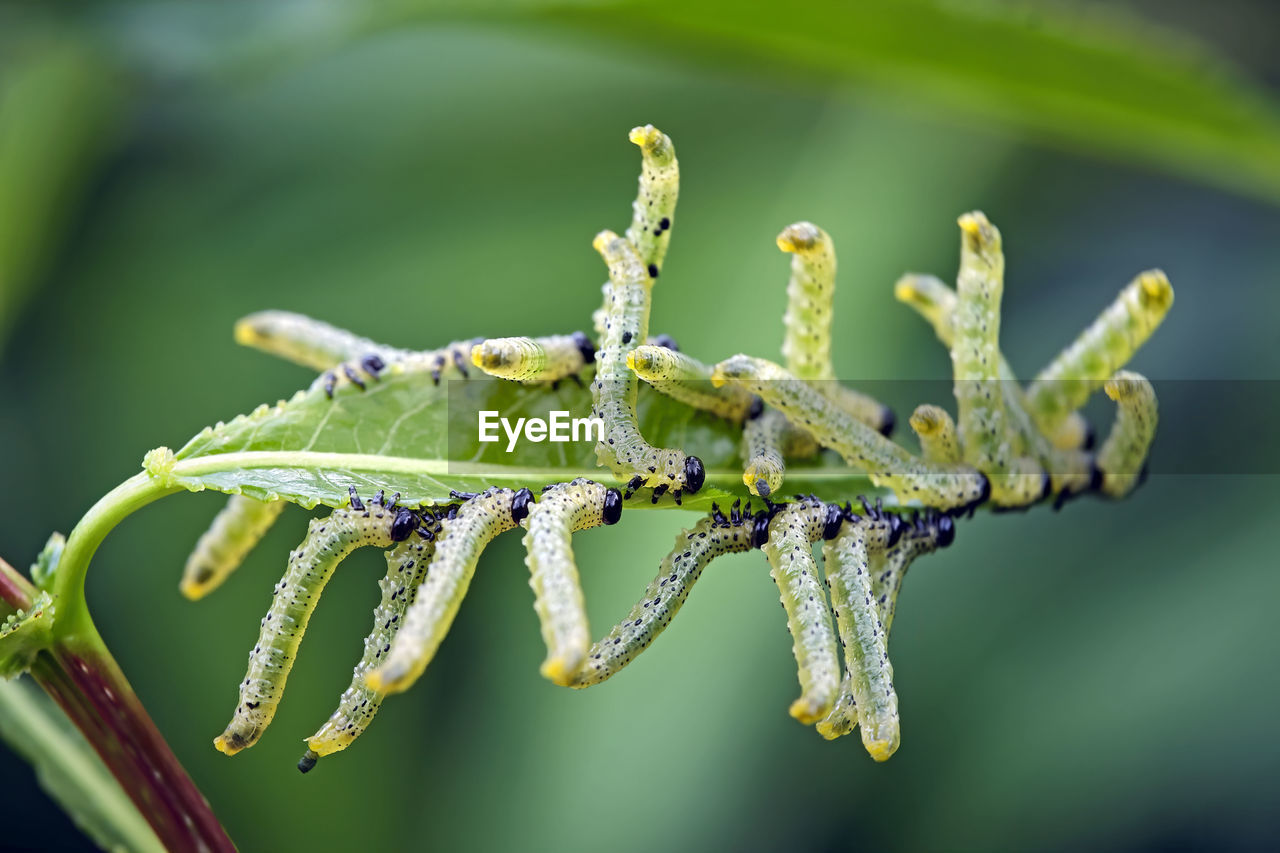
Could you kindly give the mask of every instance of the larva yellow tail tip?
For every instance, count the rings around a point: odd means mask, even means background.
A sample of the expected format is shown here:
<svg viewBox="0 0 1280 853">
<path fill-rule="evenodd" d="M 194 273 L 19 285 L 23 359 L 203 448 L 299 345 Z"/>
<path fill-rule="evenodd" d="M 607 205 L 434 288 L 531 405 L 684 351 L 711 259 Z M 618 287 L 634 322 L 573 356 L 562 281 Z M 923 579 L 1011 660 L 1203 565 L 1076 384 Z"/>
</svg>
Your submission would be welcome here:
<svg viewBox="0 0 1280 853">
<path fill-rule="evenodd" d="M 574 671 L 563 658 L 555 657 L 547 660 L 540 666 L 540 674 L 545 678 L 560 686 L 570 686 L 574 680 Z"/>
<path fill-rule="evenodd" d="M 793 702 L 787 712 L 795 719 L 805 725 L 812 725 L 822 720 L 826 716 L 828 709 L 815 709 L 811 700 L 802 696 Z"/>
<path fill-rule="evenodd" d="M 872 759 L 878 763 L 882 763 L 886 761 L 895 754 L 899 746 L 899 741 L 896 739 L 886 741 L 874 741 L 868 742 L 864 740 L 864 746 Z"/>
<path fill-rule="evenodd" d="M 636 368 L 636 351 L 627 352 L 626 359 L 627 368 L 635 372 Z"/>
<path fill-rule="evenodd" d="M 472 347 L 470 358 L 474 366 L 482 368 L 484 367 L 484 348 L 483 344 L 477 344 Z"/>
<path fill-rule="evenodd" d="M 1144 304 L 1166 307 L 1172 304 L 1174 295 L 1172 287 L 1165 273 L 1157 268 L 1140 274 L 1138 279 Z"/>
<path fill-rule="evenodd" d="M 224 733 L 213 740 L 216 749 L 225 755 L 232 756 L 243 750 L 248 744 L 244 743 L 241 737 Z"/>
<path fill-rule="evenodd" d="M 958 218 L 957 222 L 962 231 L 976 238 L 979 236 L 984 226 L 989 226 L 990 224 L 984 213 L 980 211 L 972 211 L 963 214 Z"/>
<path fill-rule="evenodd" d="M 646 154 L 662 146 L 666 136 L 652 124 L 647 125 L 634 127 L 629 131 L 629 141 L 646 150 Z"/>
<path fill-rule="evenodd" d="M 235 342 L 240 345 L 249 346 L 253 346 L 263 338 L 248 320 L 240 320 L 235 325 L 233 331 Z"/>
<path fill-rule="evenodd" d="M 914 275 L 905 275 L 898 280 L 894 286 L 894 296 L 897 301 L 907 303 L 914 302 L 919 296 L 920 292 Z"/>
<path fill-rule="evenodd" d="M 822 231 L 814 224 L 807 222 L 798 222 L 786 227 L 776 238 L 776 242 L 780 250 L 789 253 L 802 252 L 811 249 L 821 241 Z"/>
<path fill-rule="evenodd" d="M 209 591 L 207 587 L 193 582 L 184 581 L 179 584 L 180 594 L 189 601 L 197 601 L 203 598 Z"/>
<path fill-rule="evenodd" d="M 617 233 L 607 229 L 598 233 L 593 240 L 592 245 L 595 250 L 603 255 L 611 242 L 617 239 Z"/>
</svg>

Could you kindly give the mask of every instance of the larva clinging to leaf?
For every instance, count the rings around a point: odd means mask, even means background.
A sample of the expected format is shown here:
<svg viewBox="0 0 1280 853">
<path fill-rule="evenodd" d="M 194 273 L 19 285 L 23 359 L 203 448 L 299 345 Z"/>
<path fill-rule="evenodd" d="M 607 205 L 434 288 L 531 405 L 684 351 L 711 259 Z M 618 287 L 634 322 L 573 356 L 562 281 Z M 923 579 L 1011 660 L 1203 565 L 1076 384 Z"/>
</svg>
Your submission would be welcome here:
<svg viewBox="0 0 1280 853">
<path fill-rule="evenodd" d="M 585 366 L 594 363 L 594 348 L 588 337 L 583 332 L 535 338 L 523 337 L 510 337 L 484 340 L 472 347 L 471 358 L 473 364 L 487 374 L 509 380 L 529 383 L 536 382 L 554 382 L 579 374 Z"/>
<path fill-rule="evenodd" d="M 452 624 L 472 579 L 481 553 L 497 535 L 514 527 L 527 516 L 533 498 L 528 489 L 492 488 L 477 495 L 459 495 L 466 500 L 453 516 L 443 521 L 443 532 L 438 535 L 435 553 L 426 577 L 418 589 L 415 600 L 406 613 L 401 627 L 381 665 L 366 675 L 365 682 L 370 689 L 384 693 L 399 693 L 412 685 L 431 661 Z"/>
<path fill-rule="evenodd" d="M 241 564 L 252 548 L 260 541 L 287 505 L 287 501 L 262 501 L 242 495 L 232 495 L 197 543 L 185 566 L 180 586 L 181 593 L 190 600 L 198 600 L 219 587 Z"/>
<path fill-rule="evenodd" d="M 526 558 L 547 655 L 540 669 L 543 676 L 560 685 L 569 686 L 583 665 L 591 643 L 590 630 L 571 541 L 572 532 L 618 523 L 622 512 L 622 499 L 619 491 L 580 477 L 570 482 L 547 487 L 522 524 L 528 529 L 524 539 Z"/>
<path fill-rule="evenodd" d="M 745 419 L 752 405 L 753 397 L 740 389 L 731 387 L 715 387 L 711 382 L 711 368 L 687 355 L 665 347 L 644 344 L 628 353 L 625 362 L 639 378 L 661 393 L 695 408 L 707 411 L 734 422 L 740 422 Z"/>
<path fill-rule="evenodd" d="M 379 496 L 365 505 L 353 492 L 350 507 L 334 510 L 327 518 L 311 520 L 305 541 L 290 555 L 287 570 L 275 589 L 271 606 L 263 619 L 258 640 L 251 653 L 245 679 L 240 686 L 240 697 L 231 721 L 214 743 L 219 750 L 230 756 L 254 744 L 273 718 L 305 630 L 322 592 L 337 565 L 355 549 L 364 546 L 386 548 L 409 537 L 419 524 L 413 512 L 384 505 Z"/>
</svg>

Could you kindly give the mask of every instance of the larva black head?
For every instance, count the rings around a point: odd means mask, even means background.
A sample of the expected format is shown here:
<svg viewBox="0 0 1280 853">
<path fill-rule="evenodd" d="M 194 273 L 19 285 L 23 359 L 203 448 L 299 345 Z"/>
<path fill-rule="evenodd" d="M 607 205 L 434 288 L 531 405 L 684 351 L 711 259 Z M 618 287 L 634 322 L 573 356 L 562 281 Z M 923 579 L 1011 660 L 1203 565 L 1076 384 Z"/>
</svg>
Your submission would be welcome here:
<svg viewBox="0 0 1280 853">
<path fill-rule="evenodd" d="M 1089 487 L 1089 491 L 1100 491 L 1103 482 L 1104 476 L 1102 471 L 1094 458 L 1091 458 L 1090 465 L 1091 465 Z"/>
<path fill-rule="evenodd" d="M 654 337 L 651 341 L 652 345 L 660 347 L 677 352 L 680 350 L 676 340 L 669 335 L 661 334 Z"/>
<path fill-rule="evenodd" d="M 753 395 L 750 406 L 747 413 L 747 420 L 753 420 L 759 417 L 764 412 L 764 404 L 762 399 L 758 396 Z"/>
<path fill-rule="evenodd" d="M 884 516 L 888 522 L 889 532 L 887 547 L 892 547 L 899 542 L 907 525 L 903 521 L 901 517 L 895 513 L 889 513 Z"/>
<path fill-rule="evenodd" d="M 880 434 L 887 438 L 891 436 L 896 426 L 896 416 L 893 410 L 887 406 L 882 406 L 881 421 L 879 430 Z"/>
<path fill-rule="evenodd" d="M 954 541 L 955 535 L 955 526 L 954 521 L 951 516 L 943 514 L 938 516 L 935 522 L 937 548 L 946 548 Z"/>
<path fill-rule="evenodd" d="M 605 525 L 612 525 L 618 522 L 622 513 L 623 505 L 623 500 L 620 492 L 616 489 L 608 489 L 604 496 L 602 518 Z"/>
<path fill-rule="evenodd" d="M 769 524 L 772 516 L 769 511 L 762 511 L 754 517 L 752 529 L 752 539 L 751 543 L 753 548 L 761 548 L 768 542 L 769 536 Z"/>
<path fill-rule="evenodd" d="M 410 509 L 402 508 L 397 511 L 390 530 L 391 541 L 400 542 L 408 538 L 419 525 L 419 519 Z"/>
<path fill-rule="evenodd" d="M 771 494 L 771 488 L 767 481 L 763 479 L 757 479 L 755 483 L 757 495 L 764 498 L 768 498 Z"/>
<path fill-rule="evenodd" d="M 1092 450 L 1095 446 L 1097 438 L 1097 431 L 1093 424 L 1085 421 L 1085 433 L 1083 441 L 1081 445 L 1081 449 L 1086 450 Z"/>
<path fill-rule="evenodd" d="M 697 456 L 687 456 L 685 463 L 685 486 L 684 491 L 691 493 L 695 493 L 701 488 L 705 481 L 705 470 L 702 462 Z"/>
<path fill-rule="evenodd" d="M 514 523 L 519 524 L 528 516 L 530 505 L 535 501 L 532 492 L 527 488 L 523 488 L 516 492 L 512 500 L 511 509 L 511 515 Z"/>
<path fill-rule="evenodd" d="M 299 771 L 304 774 L 313 769 L 318 761 L 319 755 L 312 750 L 308 749 L 301 758 L 297 765 Z"/>
<path fill-rule="evenodd" d="M 829 503 L 826 507 L 826 514 L 823 532 L 823 539 L 828 541 L 833 539 L 839 534 L 844 518 L 844 514 L 842 508 L 838 505 Z"/>
<path fill-rule="evenodd" d="M 1049 498 L 1052 493 L 1052 478 L 1047 470 L 1042 470 L 1042 488 L 1039 500 L 1043 501 Z"/>
<path fill-rule="evenodd" d="M 594 362 L 595 354 L 595 349 L 591 341 L 585 333 L 581 331 L 576 331 L 571 336 L 582 357 L 585 364 L 590 364 Z"/>
</svg>

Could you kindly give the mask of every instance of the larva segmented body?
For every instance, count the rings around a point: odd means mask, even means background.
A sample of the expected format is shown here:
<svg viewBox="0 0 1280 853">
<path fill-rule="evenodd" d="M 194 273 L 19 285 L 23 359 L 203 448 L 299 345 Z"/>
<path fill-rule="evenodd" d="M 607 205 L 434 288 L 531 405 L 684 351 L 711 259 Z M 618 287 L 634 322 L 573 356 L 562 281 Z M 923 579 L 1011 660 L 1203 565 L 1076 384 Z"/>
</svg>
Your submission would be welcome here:
<svg viewBox="0 0 1280 853">
<path fill-rule="evenodd" d="M 1008 420 L 1000 373 L 999 335 L 1004 263 L 999 232 L 980 211 L 961 215 L 961 259 L 957 285 L 957 301 L 951 324 L 953 335 L 951 351 L 958 409 L 958 427 L 965 462 L 982 471 L 991 481 L 992 501 L 1000 506 L 1027 506 L 1043 497 L 1049 484 L 1036 459 L 1016 455 L 1020 441 Z"/>
<path fill-rule="evenodd" d="M 738 355 L 716 365 L 713 381 L 739 383 L 785 415 L 792 424 L 808 432 L 822 445 L 836 450 L 852 465 L 862 468 L 876 485 L 892 489 L 902 501 L 916 499 L 926 505 L 946 509 L 968 508 L 987 500 L 990 487 L 986 477 L 968 466 L 930 463 L 918 458 L 861 422 L 850 418 L 816 390 L 767 360 Z"/>
<path fill-rule="evenodd" d="M 784 321 L 785 333 L 782 351 L 787 370 L 799 378 L 809 380 L 830 380 L 834 378 L 831 359 L 831 329 L 837 262 L 832 240 L 824 230 L 809 222 L 798 222 L 787 227 L 777 236 L 777 245 L 783 251 L 791 254 L 791 273 L 787 290 L 788 301 Z"/>
<path fill-rule="evenodd" d="M 909 425 L 920 441 L 922 456 L 926 461 L 947 464 L 957 463 L 961 461 L 961 452 L 954 422 L 949 414 L 943 408 L 930 404 L 922 404 L 915 409 L 909 420 Z"/>
<path fill-rule="evenodd" d="M 198 600 L 219 587 L 242 563 L 247 555 L 269 529 L 287 505 L 287 501 L 262 501 L 241 495 L 232 495 L 200 539 L 186 562 L 180 586 L 181 593 L 190 600 Z"/>
<path fill-rule="evenodd" d="M 642 149 L 642 166 L 637 196 L 633 203 L 633 220 L 625 235 L 652 276 L 656 278 L 660 271 L 666 255 L 679 192 L 679 168 L 672 142 L 668 137 L 652 125 L 633 128 L 629 134 L 630 141 Z"/>
<path fill-rule="evenodd" d="M 237 321 L 234 331 L 236 342 L 282 358 L 297 364 L 319 371 L 327 370 L 347 361 L 352 361 L 370 354 L 376 354 L 388 361 L 406 355 L 409 351 L 392 348 L 304 315 L 285 311 L 270 310 L 251 314 Z"/>
<path fill-rule="evenodd" d="M 647 648 L 666 627 L 685 601 L 692 587 L 710 561 L 723 554 L 745 552 L 753 548 L 753 517 L 739 513 L 736 505 L 728 518 L 713 508 L 713 515 L 700 520 L 695 526 L 677 535 L 674 548 L 662 561 L 657 576 L 648 586 L 643 596 L 626 617 L 588 651 L 586 663 L 570 685 L 576 688 L 585 688 L 602 682 L 613 676 Z"/>
<path fill-rule="evenodd" d="M 900 728 L 897 698 L 893 685 L 893 669 L 887 654 L 887 634 L 872 594 L 866 531 L 858 523 L 845 523 L 837 536 L 823 546 L 824 565 L 845 657 L 845 673 L 841 692 L 847 691 L 853 703 L 864 746 L 875 761 L 886 761 L 896 750 L 900 742 Z M 818 724 L 818 731 L 826 737 L 834 737 L 837 733 L 829 732 L 831 716 Z"/>
<path fill-rule="evenodd" d="M 365 683 L 370 689 L 384 693 L 399 693 L 412 685 L 430 663 L 449 629 L 468 589 L 481 553 L 496 536 L 514 527 L 526 517 L 533 499 L 528 489 L 492 488 L 478 495 L 470 496 L 453 517 L 445 520 L 427 576 L 418 589 L 415 600 L 406 613 L 402 625 L 381 665 L 365 675 Z"/>
<path fill-rule="evenodd" d="M 1140 274 L 1123 289 L 1112 304 L 1070 345 L 1039 373 L 1027 391 L 1029 410 L 1043 432 L 1053 435 L 1061 420 L 1082 406 L 1091 394 L 1125 364 L 1158 327 L 1173 304 L 1174 292 L 1165 274 L 1159 270 L 1150 270 Z"/>
<path fill-rule="evenodd" d="M 232 755 L 254 744 L 273 718 L 309 620 L 334 569 L 351 552 L 362 546 L 390 547 L 395 541 L 403 541 L 417 527 L 417 518 L 410 511 L 391 509 L 376 500 L 365 506 L 353 494 L 352 507 L 334 510 L 327 518 L 312 520 L 303 543 L 290 556 L 286 572 L 275 588 L 271 606 L 262 621 L 258 641 L 250 655 L 246 676 L 240 687 L 240 696 L 232 720 L 214 743 L 221 752 Z"/>
<path fill-rule="evenodd" d="M 685 354 L 661 346 L 643 345 L 629 352 L 626 357 L 627 366 L 641 379 L 661 393 L 695 408 L 707 411 L 734 422 L 740 422 L 745 419 L 753 401 L 751 395 L 735 387 L 716 388 L 711 382 L 712 368 Z"/>
<path fill-rule="evenodd" d="M 439 522 L 429 515 L 423 526 L 432 538 L 414 535 L 386 552 L 387 573 L 379 582 L 381 598 L 373 613 L 373 627 L 364 640 L 362 657 L 355 666 L 351 683 L 341 695 L 336 709 L 316 733 L 306 739 L 308 750 L 299 764 L 299 769 L 307 773 L 319 758 L 345 749 L 368 728 L 380 707 L 383 697 L 364 683 L 365 674 L 378 666 L 390 648 L 390 644 L 399 631 L 406 611 L 415 598 L 417 589 L 427 571 L 435 550 L 435 535 L 440 531 Z"/>
<path fill-rule="evenodd" d="M 816 500 L 806 499 L 782 507 L 769 523 L 769 539 L 761 547 L 769 561 L 772 575 L 778 587 L 793 641 L 793 652 L 797 662 L 801 696 L 792 703 L 788 713 L 804 724 L 812 724 L 827 716 L 835 699 L 841 681 L 836 638 L 819 571 L 812 552 L 813 544 L 822 539 L 828 520 L 828 506 Z"/>
<path fill-rule="evenodd" d="M 584 333 L 576 332 L 570 335 L 558 335 L 534 338 L 526 337 L 514 337 L 485 339 L 471 349 L 471 362 L 487 374 L 509 380 L 529 383 L 536 382 L 555 382 L 570 376 L 577 376 L 587 364 L 594 364 L 594 347 Z"/>
<path fill-rule="evenodd" d="M 744 423 L 741 453 L 744 463 L 743 481 L 754 496 L 769 497 L 780 489 L 786 469 L 785 458 L 806 458 L 818 453 L 819 447 L 811 436 L 791 424 L 781 412 L 765 408 L 761 402 L 753 408 L 754 414 Z"/>
<path fill-rule="evenodd" d="M 678 499 L 681 492 L 696 492 L 704 482 L 705 472 L 700 460 L 677 449 L 655 448 L 644 439 L 638 428 L 635 406 L 639 380 L 627 365 L 627 353 L 647 335 L 651 292 L 653 281 L 630 242 L 608 230 L 595 237 L 594 246 L 608 264 L 611 284 L 608 293 L 606 329 L 596 353 L 597 370 L 592 386 L 594 415 L 604 421 L 604 439 L 597 444 L 597 458 L 621 478 L 631 478 L 627 485 L 627 496 L 643 485 L 653 487 L 655 500 L 669 488 Z"/>
<path fill-rule="evenodd" d="M 569 483 L 550 486 L 531 508 L 524 524 L 527 530 L 523 543 L 527 553 L 525 561 L 530 570 L 530 584 L 535 594 L 535 609 L 539 617 L 543 639 L 547 648 L 547 656 L 541 667 L 542 675 L 555 683 L 565 686 L 571 685 L 586 659 L 591 640 L 589 625 L 571 542 L 571 533 L 605 524 L 612 525 L 620 519 L 623 501 L 619 492 L 584 478 L 578 478 Z"/>
<path fill-rule="evenodd" d="M 1110 432 L 1098 453 L 1097 464 L 1102 473 L 1101 490 L 1113 498 L 1123 497 L 1140 483 L 1145 463 L 1158 424 L 1158 407 L 1154 390 L 1150 382 L 1140 374 L 1128 371 L 1120 371 L 1103 386 L 1107 396 L 1117 403 L 1116 417 Z"/>
</svg>

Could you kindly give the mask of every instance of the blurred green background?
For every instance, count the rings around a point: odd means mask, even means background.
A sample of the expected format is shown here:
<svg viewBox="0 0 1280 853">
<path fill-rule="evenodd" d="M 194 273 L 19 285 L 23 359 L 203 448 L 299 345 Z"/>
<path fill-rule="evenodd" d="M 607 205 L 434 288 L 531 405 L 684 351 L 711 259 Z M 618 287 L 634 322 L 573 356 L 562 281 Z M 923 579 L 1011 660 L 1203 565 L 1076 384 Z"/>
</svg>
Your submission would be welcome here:
<svg viewBox="0 0 1280 853">
<path fill-rule="evenodd" d="M 892 299 L 891 282 L 907 269 L 954 275 L 957 213 L 981 207 L 1002 229 L 1008 260 L 1002 347 L 1022 375 L 1034 373 L 1144 267 L 1168 271 L 1178 304 L 1133 366 L 1155 380 L 1256 380 L 1260 395 L 1279 377 L 1280 171 L 1274 107 L 1280 9 L 1270 2 L 1129 5 L 981 6 L 1005 41 L 965 43 L 946 4 L 917 3 L 845 50 L 836 25 L 822 52 L 786 34 L 791 27 L 825 33 L 822 9 L 777 12 L 779 29 L 738 27 L 733 8 L 693 3 L 683 30 L 676 11 L 444 10 L 395 5 L 364 21 L 339 2 L 254 6 L 117 5 L 37 15 L 28 5 L 0 8 L 0 55 L 8 99 L 0 118 L 0 450 L 0 555 L 21 566 L 139 464 L 144 452 L 306 385 L 310 374 L 232 344 L 232 321 L 263 307 L 299 310 L 393 344 L 426 347 L 464 336 L 555 333 L 588 326 L 602 276 L 591 235 L 627 225 L 638 160 L 625 132 L 650 121 L 673 135 L 683 168 L 680 214 L 652 321 L 700 358 L 777 352 L 787 266 L 772 240 L 787 222 L 811 218 L 834 235 L 841 262 L 835 358 L 846 380 L 946 378 L 950 361 L 924 324 Z M 460 851 L 1253 849 L 1279 846 L 1278 796 L 1275 476 L 1162 475 L 1158 440 L 1155 477 L 1129 500 L 974 519 L 948 552 L 920 561 L 903 596 L 892 647 L 905 735 L 900 752 L 880 767 L 853 737 L 829 744 L 786 717 L 796 678 L 776 590 L 758 553 L 717 562 L 665 636 L 620 678 L 584 693 L 555 688 L 537 675 L 542 651 L 518 537 L 503 537 L 487 552 L 451 637 L 416 690 L 388 702 L 366 737 L 304 778 L 293 765 L 349 678 L 376 594 L 380 554 L 358 553 L 330 584 L 271 732 L 234 760 L 213 751 L 273 584 L 308 515 L 292 509 L 224 589 L 196 605 L 176 593 L 184 556 L 221 503 L 220 495 L 178 496 L 139 512 L 105 542 L 88 585 L 99 627 L 162 731 L 243 850 L 443 849 Z M 596 630 L 624 614 L 689 515 L 633 512 L 621 527 L 575 540 Z M 89 844 L 36 787 L 28 767 L 3 752 L 5 849 L 83 849 Z M 1257 106 L 1257 127 L 1232 128 L 1211 90 L 1197 101 L 1142 63 L 1186 67 L 1185 92 L 1221 73 L 1208 54 L 1232 57 L 1224 89 Z M 1136 60 L 1063 67 L 1038 39 L 1063 20 Z M 1075 109 L 1083 100 L 1035 86 L 1101 74 L 1130 96 L 1126 109 Z M 1253 444 L 1275 441 L 1244 404 L 1212 414 Z M 1164 418 L 1165 444 L 1222 440 Z M 981 68 L 985 55 L 1011 58 L 1006 68 Z"/>
</svg>

